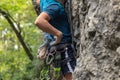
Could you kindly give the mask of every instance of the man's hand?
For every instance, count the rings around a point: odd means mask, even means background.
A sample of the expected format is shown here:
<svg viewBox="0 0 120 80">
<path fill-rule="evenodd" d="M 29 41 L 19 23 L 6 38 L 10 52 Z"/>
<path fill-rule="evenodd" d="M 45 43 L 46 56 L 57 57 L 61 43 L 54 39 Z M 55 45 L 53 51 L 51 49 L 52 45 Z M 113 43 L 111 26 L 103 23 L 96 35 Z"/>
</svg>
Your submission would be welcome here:
<svg viewBox="0 0 120 80">
<path fill-rule="evenodd" d="M 57 36 L 55 36 L 55 41 L 51 42 L 50 45 L 54 45 L 60 43 L 63 35 L 61 31 L 60 30 L 57 34 L 56 32 Z"/>
<path fill-rule="evenodd" d="M 60 30 L 58 34 L 57 32 L 56 41 L 55 39 L 56 44 L 61 42 L 62 36 L 63 35 L 61 31 Z"/>
</svg>

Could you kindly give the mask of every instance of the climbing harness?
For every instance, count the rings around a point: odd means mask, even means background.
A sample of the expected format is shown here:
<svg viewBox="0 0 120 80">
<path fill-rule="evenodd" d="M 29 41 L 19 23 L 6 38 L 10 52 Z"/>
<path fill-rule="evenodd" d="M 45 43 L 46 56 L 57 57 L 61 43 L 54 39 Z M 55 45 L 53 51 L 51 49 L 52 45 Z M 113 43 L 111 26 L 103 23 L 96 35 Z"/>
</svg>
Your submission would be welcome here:
<svg viewBox="0 0 120 80">
<path fill-rule="evenodd" d="M 51 64 L 55 66 L 53 67 L 60 67 L 61 62 L 66 62 L 71 60 L 69 57 L 64 59 L 62 59 L 61 54 L 65 54 L 65 52 L 66 52 L 68 48 L 66 47 L 71 46 L 73 50 L 73 56 L 76 57 L 76 52 L 73 45 L 70 43 L 60 43 L 56 45 L 54 45 L 49 47 L 48 54 L 46 56 L 46 64 L 49 65 Z"/>
<path fill-rule="evenodd" d="M 49 65 L 52 63 L 57 67 L 58 65 L 61 66 L 57 63 L 61 62 L 61 53 L 63 53 L 67 50 L 65 48 L 68 46 L 62 43 L 58 43 L 60 44 L 50 46 L 49 51 L 48 49 L 48 53 L 46 59 L 46 64 Z"/>
</svg>

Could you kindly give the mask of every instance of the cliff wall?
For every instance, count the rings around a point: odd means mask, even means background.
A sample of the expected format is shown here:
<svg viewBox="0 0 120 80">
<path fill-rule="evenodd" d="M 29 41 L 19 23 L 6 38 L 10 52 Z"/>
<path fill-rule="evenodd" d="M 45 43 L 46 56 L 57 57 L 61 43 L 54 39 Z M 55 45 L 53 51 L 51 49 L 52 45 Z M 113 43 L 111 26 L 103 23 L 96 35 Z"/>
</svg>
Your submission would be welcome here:
<svg viewBox="0 0 120 80">
<path fill-rule="evenodd" d="M 76 43 L 77 51 L 79 53 L 79 57 L 77 60 L 77 65 L 74 74 L 74 79 L 72 80 L 120 80 L 120 0 L 71 0 L 73 1 L 68 0 L 67 5 L 68 14 L 71 27 L 72 33 L 74 37 L 73 38 L 74 43 Z"/>
</svg>

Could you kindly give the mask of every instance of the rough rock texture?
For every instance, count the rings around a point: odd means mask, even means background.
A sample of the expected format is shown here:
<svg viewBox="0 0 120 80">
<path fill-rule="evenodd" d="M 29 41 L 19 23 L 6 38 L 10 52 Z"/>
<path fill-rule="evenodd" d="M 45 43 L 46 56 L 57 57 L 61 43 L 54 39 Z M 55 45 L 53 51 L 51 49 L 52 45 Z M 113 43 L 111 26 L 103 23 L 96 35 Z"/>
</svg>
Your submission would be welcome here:
<svg viewBox="0 0 120 80">
<path fill-rule="evenodd" d="M 73 80 L 120 80 L 120 0 L 72 0 L 71 4 L 70 1 L 70 0 L 68 0 L 68 10 L 72 32 L 74 37 L 73 40 L 78 44 L 76 44 L 79 55 L 79 57 L 77 61 L 77 65 L 74 73 Z"/>
</svg>

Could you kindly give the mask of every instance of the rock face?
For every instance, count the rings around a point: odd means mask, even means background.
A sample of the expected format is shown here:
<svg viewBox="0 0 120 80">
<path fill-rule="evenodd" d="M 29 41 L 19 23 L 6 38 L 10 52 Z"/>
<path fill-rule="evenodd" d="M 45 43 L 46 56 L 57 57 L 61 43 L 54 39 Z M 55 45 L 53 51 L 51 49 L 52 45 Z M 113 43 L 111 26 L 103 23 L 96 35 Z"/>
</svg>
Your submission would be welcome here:
<svg viewBox="0 0 120 80">
<path fill-rule="evenodd" d="M 68 4 L 67 7 L 69 15 L 72 32 L 72 33 L 74 37 L 73 39 L 76 44 L 77 49 L 79 54 L 79 58 L 77 60 L 77 65 L 74 73 L 73 80 L 120 80 L 120 0 L 71 0 L 73 1 L 68 0 Z"/>
</svg>

